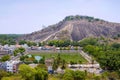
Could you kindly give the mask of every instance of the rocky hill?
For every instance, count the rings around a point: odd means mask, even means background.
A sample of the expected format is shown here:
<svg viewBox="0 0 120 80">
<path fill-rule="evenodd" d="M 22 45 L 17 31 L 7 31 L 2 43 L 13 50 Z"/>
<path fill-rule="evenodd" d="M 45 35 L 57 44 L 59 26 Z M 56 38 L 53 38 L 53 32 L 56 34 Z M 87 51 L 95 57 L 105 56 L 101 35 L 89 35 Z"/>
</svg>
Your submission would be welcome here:
<svg viewBox="0 0 120 80">
<path fill-rule="evenodd" d="M 64 20 L 59 22 L 59 23 L 49 26 L 48 27 L 43 29 L 39 31 L 34 32 L 30 34 L 27 34 L 19 38 L 20 39 L 25 40 L 36 41 L 36 42 L 40 41 L 44 41 L 56 39 L 69 39 L 71 40 L 78 41 L 84 38 L 89 37 L 101 37 L 99 36 L 108 37 L 113 37 L 118 35 L 119 33 L 120 35 L 120 24 L 118 23 L 114 23 L 102 20 L 97 18 L 86 16 L 81 16 L 77 15 L 75 16 L 67 16 Z"/>
</svg>

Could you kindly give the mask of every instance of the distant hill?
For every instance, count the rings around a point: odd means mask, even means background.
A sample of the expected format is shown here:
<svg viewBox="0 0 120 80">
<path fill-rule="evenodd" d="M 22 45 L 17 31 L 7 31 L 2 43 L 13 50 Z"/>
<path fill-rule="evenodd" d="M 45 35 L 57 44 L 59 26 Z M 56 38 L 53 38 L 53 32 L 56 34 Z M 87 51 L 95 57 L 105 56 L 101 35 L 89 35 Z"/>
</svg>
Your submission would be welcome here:
<svg viewBox="0 0 120 80">
<path fill-rule="evenodd" d="M 81 16 L 78 15 L 74 16 L 68 16 L 64 19 L 58 23 L 53 25 L 48 26 L 48 27 L 38 31 L 34 32 L 30 34 L 23 35 L 23 36 L 19 38 L 19 40 L 23 39 L 25 40 L 36 41 L 36 42 L 40 41 L 44 41 L 58 39 L 67 39 L 71 40 L 78 41 L 84 38 L 89 37 L 101 37 L 99 36 L 106 37 L 113 37 L 119 35 L 120 35 L 120 23 L 115 23 L 102 20 L 97 18 L 86 16 Z"/>
</svg>

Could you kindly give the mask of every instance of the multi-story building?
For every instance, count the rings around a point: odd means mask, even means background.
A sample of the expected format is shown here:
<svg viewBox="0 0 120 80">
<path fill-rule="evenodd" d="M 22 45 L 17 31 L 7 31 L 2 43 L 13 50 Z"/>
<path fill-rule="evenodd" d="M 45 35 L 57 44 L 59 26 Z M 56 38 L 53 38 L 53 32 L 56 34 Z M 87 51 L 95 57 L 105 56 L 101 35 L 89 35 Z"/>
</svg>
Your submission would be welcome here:
<svg viewBox="0 0 120 80">
<path fill-rule="evenodd" d="M 20 62 L 18 61 L 14 61 L 10 60 L 12 61 L 6 61 L 5 64 L 5 70 L 8 72 L 16 73 L 18 70 L 18 66 L 19 68 Z"/>
</svg>

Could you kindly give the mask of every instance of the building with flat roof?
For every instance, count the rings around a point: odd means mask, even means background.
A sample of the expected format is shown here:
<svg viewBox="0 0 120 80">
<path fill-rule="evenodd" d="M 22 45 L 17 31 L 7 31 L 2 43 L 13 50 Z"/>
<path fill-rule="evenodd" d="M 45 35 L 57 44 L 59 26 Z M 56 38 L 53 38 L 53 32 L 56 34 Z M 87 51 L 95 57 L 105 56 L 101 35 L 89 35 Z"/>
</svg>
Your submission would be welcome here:
<svg viewBox="0 0 120 80">
<path fill-rule="evenodd" d="M 18 70 L 19 64 L 20 66 L 20 61 L 14 61 L 10 60 L 12 61 L 6 61 L 4 67 L 5 65 L 5 70 L 8 72 L 16 73 Z"/>
</svg>

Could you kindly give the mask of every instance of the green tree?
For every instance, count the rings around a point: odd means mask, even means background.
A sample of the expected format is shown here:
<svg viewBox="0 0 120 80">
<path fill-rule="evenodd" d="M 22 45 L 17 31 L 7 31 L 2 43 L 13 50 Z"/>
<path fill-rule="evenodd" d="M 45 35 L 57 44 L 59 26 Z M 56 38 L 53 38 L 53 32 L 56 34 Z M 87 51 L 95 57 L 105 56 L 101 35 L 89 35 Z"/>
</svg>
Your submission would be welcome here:
<svg viewBox="0 0 120 80">
<path fill-rule="evenodd" d="M 52 69 L 55 70 L 57 70 L 58 66 L 58 64 L 55 58 L 54 61 L 52 65 Z"/>
<path fill-rule="evenodd" d="M 28 43 L 24 40 L 20 40 L 19 43 L 21 45 Z"/>
<path fill-rule="evenodd" d="M 46 70 L 39 67 L 36 67 L 38 68 L 34 68 L 36 69 L 35 80 L 48 80 L 48 72 Z"/>
<path fill-rule="evenodd" d="M 36 44 L 38 43 L 28 41 L 26 42 L 29 47 L 34 46 L 38 45 Z"/>
<path fill-rule="evenodd" d="M 44 64 L 45 64 L 45 56 L 43 56 L 43 57 L 39 62 L 39 63 Z"/>
<path fill-rule="evenodd" d="M 63 80 L 74 80 L 74 71 L 70 70 L 66 70 L 63 76 Z"/>
<path fill-rule="evenodd" d="M 20 56 L 20 61 L 24 61 L 25 57 L 26 56 Z"/>
<path fill-rule="evenodd" d="M 120 78 L 120 77 L 117 72 L 109 72 L 108 75 L 109 80 L 119 80 Z"/>
<path fill-rule="evenodd" d="M 42 43 L 40 42 L 37 44 L 40 46 L 42 46 Z"/>
<path fill-rule="evenodd" d="M 75 46 L 79 46 L 80 45 L 78 41 L 72 41 L 70 45 Z"/>
<path fill-rule="evenodd" d="M 8 60 L 10 60 L 10 55 L 6 55 L 1 57 L 1 61 L 4 62 Z"/>
<path fill-rule="evenodd" d="M 23 79 L 24 78 L 26 80 L 34 80 L 34 77 L 36 73 L 36 70 L 25 64 L 21 64 L 23 65 L 20 65 L 19 70 L 19 72 Z"/>
<path fill-rule="evenodd" d="M 91 45 L 88 45 L 84 47 L 84 50 L 90 54 L 96 57 L 97 55 L 98 57 L 98 53 L 100 49 L 99 48 L 99 47 Z"/>
<path fill-rule="evenodd" d="M 120 49 L 120 43 L 113 43 L 112 46 L 112 48 L 117 50 Z"/>
<path fill-rule="evenodd" d="M 38 64 L 36 68 L 40 68 L 46 71 L 47 71 L 47 66 L 44 64 Z"/>
<path fill-rule="evenodd" d="M 9 43 L 5 40 L 2 40 L 1 43 L 2 47 L 3 46 L 6 44 L 7 44 Z"/>
<path fill-rule="evenodd" d="M 4 77 L 0 80 L 12 80 L 8 77 Z"/>
<path fill-rule="evenodd" d="M 101 80 L 101 76 L 94 76 L 94 80 Z"/>
<path fill-rule="evenodd" d="M 4 77 L 8 76 L 8 73 L 6 71 L 2 70 L 0 70 L 0 80 Z"/>
<path fill-rule="evenodd" d="M 14 56 L 18 56 L 17 55 L 19 52 L 18 48 L 17 50 L 16 48 L 13 52 Z"/>
<path fill-rule="evenodd" d="M 85 72 L 79 71 L 75 71 L 74 74 L 74 80 L 85 80 Z"/>
<path fill-rule="evenodd" d="M 120 69 L 119 65 L 120 67 L 120 61 L 119 63 L 120 59 L 119 56 L 120 58 L 120 52 L 118 51 L 119 52 L 111 51 L 107 51 L 106 53 L 105 51 L 103 55 L 102 53 L 102 55 L 98 57 L 98 61 L 99 61 L 102 68 L 107 70 L 114 71 L 118 71 Z"/>
<path fill-rule="evenodd" d="M 79 71 L 67 70 L 66 70 L 63 76 L 63 80 L 85 80 L 86 77 L 85 72 Z"/>
<path fill-rule="evenodd" d="M 19 50 L 19 51 L 23 56 L 24 51 L 25 53 L 25 48 L 21 47 L 17 49 Z"/>
<path fill-rule="evenodd" d="M 98 40 L 97 38 L 86 38 L 80 41 L 80 46 L 84 47 L 88 45 L 96 45 Z"/>
<path fill-rule="evenodd" d="M 57 66 L 58 65 L 59 65 L 61 61 L 61 56 L 59 52 L 56 59 Z"/>
<path fill-rule="evenodd" d="M 62 65 L 61 69 L 65 69 L 66 68 L 66 64 L 65 60 L 62 60 Z"/>
<path fill-rule="evenodd" d="M 16 56 L 17 56 L 18 53 L 21 53 L 23 56 L 24 51 L 25 53 L 25 48 L 21 47 L 19 48 L 18 48 L 13 51 L 15 57 Z"/>
</svg>

